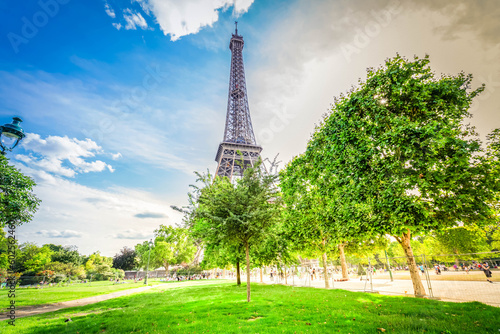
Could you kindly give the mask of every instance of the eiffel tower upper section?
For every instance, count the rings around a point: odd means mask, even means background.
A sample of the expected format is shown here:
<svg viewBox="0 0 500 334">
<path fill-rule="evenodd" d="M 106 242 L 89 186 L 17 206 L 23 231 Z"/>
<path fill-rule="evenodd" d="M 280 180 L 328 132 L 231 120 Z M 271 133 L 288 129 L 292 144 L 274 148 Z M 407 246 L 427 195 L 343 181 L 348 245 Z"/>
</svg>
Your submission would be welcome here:
<svg viewBox="0 0 500 334">
<path fill-rule="evenodd" d="M 225 130 L 223 142 L 219 146 L 216 158 L 218 165 L 216 175 L 232 178 L 234 176 L 241 176 L 245 168 L 252 166 L 259 159 L 262 149 L 256 142 L 251 120 L 248 102 L 243 59 L 242 53 L 244 45 L 243 37 L 238 35 L 237 22 L 236 23 L 236 28 L 229 45 L 232 54 L 231 61 L 228 101 Z"/>
</svg>

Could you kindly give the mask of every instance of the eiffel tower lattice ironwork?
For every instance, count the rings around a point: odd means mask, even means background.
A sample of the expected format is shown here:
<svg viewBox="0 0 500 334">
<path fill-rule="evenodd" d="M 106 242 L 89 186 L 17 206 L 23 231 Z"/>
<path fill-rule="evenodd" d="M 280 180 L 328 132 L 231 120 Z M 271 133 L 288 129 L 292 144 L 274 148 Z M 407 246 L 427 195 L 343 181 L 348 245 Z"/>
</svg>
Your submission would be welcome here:
<svg viewBox="0 0 500 334">
<path fill-rule="evenodd" d="M 238 35 L 237 22 L 235 32 L 232 36 L 229 46 L 232 55 L 231 62 L 228 102 L 225 129 L 223 142 L 219 146 L 216 157 L 217 166 L 216 175 L 229 177 L 231 179 L 235 176 L 242 176 L 245 169 L 252 166 L 260 157 L 260 153 L 262 149 L 256 142 L 251 121 L 247 95 L 242 51 L 244 44 L 243 37 Z"/>
</svg>

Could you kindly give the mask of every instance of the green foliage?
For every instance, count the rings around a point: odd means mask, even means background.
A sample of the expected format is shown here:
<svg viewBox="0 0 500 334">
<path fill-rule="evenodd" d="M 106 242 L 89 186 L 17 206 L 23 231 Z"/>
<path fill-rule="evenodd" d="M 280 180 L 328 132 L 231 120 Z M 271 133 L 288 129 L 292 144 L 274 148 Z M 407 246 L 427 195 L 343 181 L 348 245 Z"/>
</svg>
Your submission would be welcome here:
<svg viewBox="0 0 500 334">
<path fill-rule="evenodd" d="M 98 267 L 103 265 L 106 267 L 100 267 L 103 268 L 110 271 L 112 266 L 113 260 L 113 258 L 109 257 L 102 256 L 99 251 L 97 251 L 90 255 L 88 259 L 85 264 L 85 270 L 90 273 L 94 273 L 95 272 L 102 273 L 97 271 Z"/>
<path fill-rule="evenodd" d="M 36 184 L 30 177 L 26 176 L 14 167 L 8 164 L 8 160 L 2 155 L 0 155 L 0 228 L 4 227 L 8 224 L 18 226 L 31 220 L 39 205 L 40 201 L 33 193 L 33 189 Z"/>
<path fill-rule="evenodd" d="M 495 213 L 490 203 L 495 199 L 499 184 L 498 171 L 492 162 L 493 153 L 498 152 L 496 144 L 489 144 L 491 155 L 485 155 L 480 142 L 472 127 L 465 125 L 473 98 L 483 90 L 484 86 L 471 91 L 472 76 L 461 73 L 455 76 L 443 75 L 439 78 L 430 70 L 428 58 L 409 60 L 399 56 L 386 60 L 385 65 L 377 69 L 369 68 L 366 81 L 346 95 L 336 99 L 331 111 L 313 135 L 301 160 L 307 164 L 308 181 L 306 190 L 315 190 L 331 198 L 327 206 L 343 219 L 333 221 L 342 223 L 337 230 L 338 239 L 351 240 L 360 236 L 367 239 L 373 236 L 388 234 L 394 236 L 405 250 L 417 294 L 425 294 L 412 257 L 411 236 L 455 226 L 459 221 L 466 225 L 491 223 Z M 491 141 L 498 142 L 498 133 L 493 133 Z"/>
<path fill-rule="evenodd" d="M 416 233 L 453 226 L 460 220 L 465 223 L 478 223 L 491 217 L 492 212 L 487 203 L 495 194 L 489 183 L 498 183 L 489 177 L 490 166 L 478 155 L 481 151 L 480 141 L 474 135 L 474 129 L 462 124 L 469 115 L 468 110 L 473 99 L 483 88 L 468 92 L 473 77 L 460 72 L 457 76 L 443 76 L 437 79 L 430 69 L 428 57 L 411 61 L 398 56 L 386 61 L 385 66 L 377 70 L 369 69 L 367 82 L 336 101 L 331 113 L 314 135 L 308 146 L 308 151 L 315 162 L 315 168 L 322 170 L 325 178 L 335 178 L 348 203 L 370 203 L 370 209 L 365 221 L 353 221 L 357 225 L 363 225 L 364 233 L 401 235 L 409 231 Z"/>
<path fill-rule="evenodd" d="M 135 250 L 125 246 L 119 251 L 121 252 L 114 255 L 113 260 L 113 267 L 117 269 L 121 269 L 127 271 L 127 270 L 131 270 L 137 267 L 138 263 L 137 256 Z"/>
<path fill-rule="evenodd" d="M 141 244 L 137 244 L 135 247 L 135 251 L 137 255 L 137 268 L 146 269 L 148 262 L 149 258 L 149 268 L 153 269 L 162 266 L 162 262 L 160 260 L 156 255 L 156 249 L 154 243 L 150 248 L 149 241 L 145 241 Z"/>
<path fill-rule="evenodd" d="M 0 269 L 5 269 L 9 268 L 10 264 L 8 258 L 8 252 L 9 246 L 11 246 L 11 250 L 15 251 L 17 254 L 18 250 L 18 243 L 17 239 L 13 239 L 8 239 L 7 233 L 2 229 L 0 227 Z M 12 245 L 12 240 L 13 240 L 14 243 Z"/>
<path fill-rule="evenodd" d="M 72 264 L 76 266 L 82 264 L 82 257 L 79 253 L 76 246 L 65 246 L 50 244 L 46 244 L 54 253 L 52 255 L 51 261 L 69 264 Z"/>
<path fill-rule="evenodd" d="M 36 272 L 42 269 L 46 265 L 51 262 L 51 258 L 54 252 L 46 245 L 39 247 L 33 243 L 24 243 L 19 247 L 19 251 L 16 258 L 16 271 L 21 272 L 31 271 Z"/>
<path fill-rule="evenodd" d="M 196 251 L 196 247 L 191 239 L 187 229 L 178 227 L 160 225 L 159 229 L 155 230 L 155 249 L 154 256 L 157 263 L 161 263 L 168 272 L 170 265 L 179 265 L 183 263 L 191 262 Z"/>
<path fill-rule="evenodd" d="M 43 267 L 43 271 L 51 271 L 59 275 L 63 275 L 66 277 L 74 279 L 82 279 L 86 278 L 86 274 L 83 265 L 76 265 L 72 263 L 50 262 Z M 37 275 L 41 275 L 40 271 Z"/>
<path fill-rule="evenodd" d="M 268 174 L 263 172 L 260 161 L 252 168 L 246 169 L 242 178 L 233 183 L 227 178 L 216 177 L 213 183 L 206 182 L 208 177 L 201 178 L 204 183 L 204 188 L 198 190 L 196 199 L 197 203 L 190 229 L 194 235 L 202 239 L 208 247 L 214 249 L 220 247 L 228 249 L 245 250 L 247 273 L 250 267 L 250 252 L 263 243 L 278 220 L 281 212 L 281 199 L 275 185 L 278 176 Z M 250 301 L 250 286 L 247 284 L 247 300 Z"/>
<path fill-rule="evenodd" d="M 434 237 L 435 237 L 441 252 L 441 254 L 455 254 L 470 253 L 485 252 L 489 251 L 486 236 L 486 232 L 482 228 L 472 225 L 473 226 L 449 228 L 435 233 Z"/>
</svg>

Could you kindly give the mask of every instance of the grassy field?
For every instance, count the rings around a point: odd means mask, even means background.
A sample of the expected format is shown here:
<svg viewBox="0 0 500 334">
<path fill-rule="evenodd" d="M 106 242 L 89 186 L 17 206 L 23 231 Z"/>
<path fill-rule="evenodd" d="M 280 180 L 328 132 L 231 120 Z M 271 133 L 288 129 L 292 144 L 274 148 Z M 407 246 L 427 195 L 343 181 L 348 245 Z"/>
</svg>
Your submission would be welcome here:
<svg viewBox="0 0 500 334">
<path fill-rule="evenodd" d="M 17 319 L 15 329 L 4 321 L 0 323 L 0 332 L 5 333 L 385 333 L 498 333 L 500 329 L 500 309 L 477 303 L 451 303 L 405 297 L 386 296 L 339 290 L 329 290 L 272 285 L 252 284 L 252 303 L 246 303 L 245 285 L 238 287 L 233 284 L 200 285 L 171 288 L 167 285 L 145 292 L 85 306 L 32 317 Z"/>
<path fill-rule="evenodd" d="M 16 306 L 21 307 L 53 303 L 83 298 L 129 289 L 146 286 L 141 282 L 136 283 L 114 284 L 108 281 L 102 282 L 93 282 L 90 284 L 75 283 L 69 286 L 63 286 L 59 287 L 55 286 L 51 287 L 45 287 L 40 289 L 32 288 L 17 288 L 15 293 Z M 8 305 L 9 301 L 8 294 L 8 289 L 2 289 L 0 292 L 0 305 Z M 152 282 L 150 283 L 157 284 Z"/>
</svg>

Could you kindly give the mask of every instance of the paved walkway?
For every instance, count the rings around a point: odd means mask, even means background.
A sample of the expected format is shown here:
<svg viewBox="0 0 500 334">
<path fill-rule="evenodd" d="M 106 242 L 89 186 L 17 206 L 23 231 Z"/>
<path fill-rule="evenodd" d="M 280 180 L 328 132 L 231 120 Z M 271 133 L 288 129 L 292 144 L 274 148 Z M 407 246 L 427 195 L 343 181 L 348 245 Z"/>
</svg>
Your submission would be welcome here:
<svg viewBox="0 0 500 334">
<path fill-rule="evenodd" d="M 431 287 L 433 296 L 445 301 L 465 302 L 476 301 L 484 303 L 493 306 L 500 307 L 500 282 L 489 283 L 485 281 L 475 281 L 431 280 Z M 343 289 L 353 291 L 364 291 L 368 292 L 373 291 L 381 294 L 413 296 L 413 286 L 411 280 L 401 280 L 379 279 L 376 278 L 371 282 L 364 280 L 360 282 L 359 278 L 341 282 L 333 282 L 333 289 Z M 289 279 L 287 281 L 288 285 L 303 286 L 309 286 L 317 288 L 325 288 L 325 281 L 317 279 L 310 282 L 310 280 Z M 270 281 L 267 276 L 263 283 L 272 284 L 284 284 L 285 280 L 277 281 Z M 429 286 L 424 277 L 421 283 L 423 283 L 428 296 L 430 296 Z M 252 279 L 252 282 L 260 282 L 260 279 Z M 332 288 L 332 281 L 330 280 L 330 288 Z M 242 281 L 246 280 L 242 277 Z"/>
<path fill-rule="evenodd" d="M 16 309 L 16 318 L 20 318 L 40 314 L 51 312 L 66 308 L 82 306 L 99 302 L 132 294 L 146 291 L 150 289 L 168 289 L 196 285 L 219 284 L 225 282 L 220 280 L 216 281 L 203 281 L 188 281 L 176 283 L 161 283 L 157 285 L 119 291 L 108 294 L 99 295 L 80 299 L 50 304 L 32 306 Z M 0 321 L 7 320 L 7 313 L 0 313 Z"/>
</svg>

